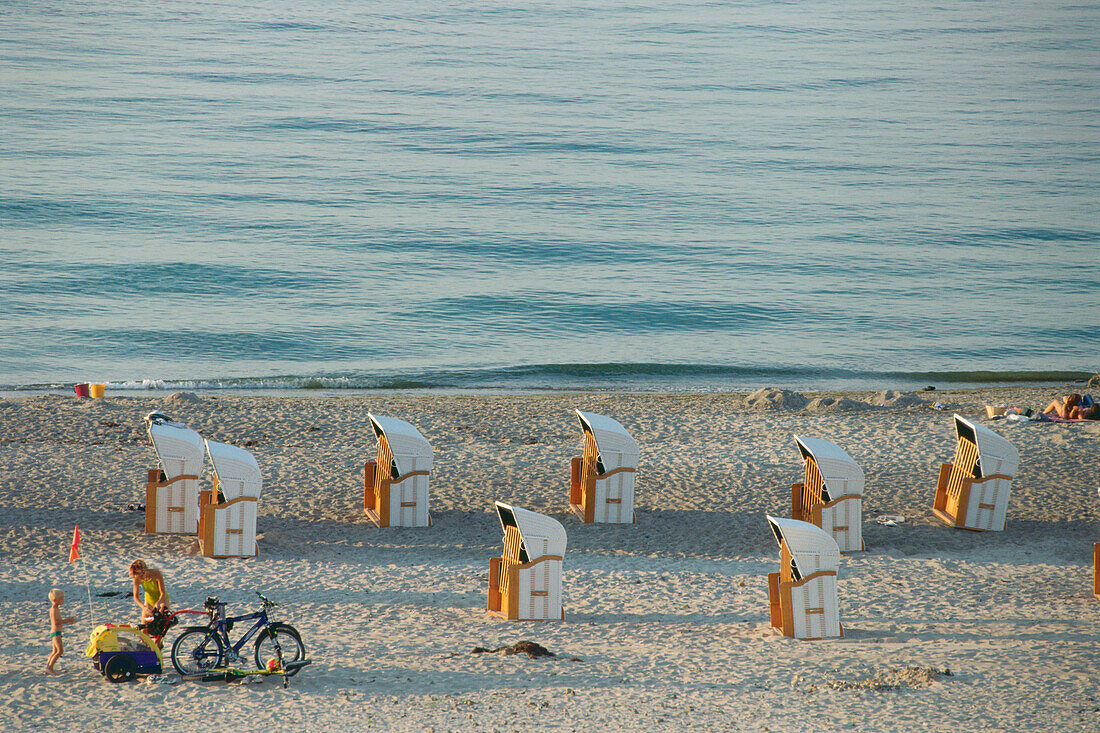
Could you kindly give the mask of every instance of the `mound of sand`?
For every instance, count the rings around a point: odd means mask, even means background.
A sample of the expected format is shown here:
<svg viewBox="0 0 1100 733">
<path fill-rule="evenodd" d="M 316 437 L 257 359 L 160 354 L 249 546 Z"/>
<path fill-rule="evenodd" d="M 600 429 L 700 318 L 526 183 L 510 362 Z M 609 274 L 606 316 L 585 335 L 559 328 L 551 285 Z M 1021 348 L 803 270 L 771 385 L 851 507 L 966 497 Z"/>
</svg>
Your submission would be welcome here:
<svg viewBox="0 0 1100 733">
<path fill-rule="evenodd" d="M 751 409 L 772 411 L 773 410 L 799 410 L 806 407 L 808 400 L 803 394 L 788 390 L 766 387 L 754 391 L 745 398 L 745 405 Z"/>
<path fill-rule="evenodd" d="M 926 403 L 917 394 L 910 392 L 904 392 L 893 390 L 884 390 L 871 398 L 871 405 L 890 407 L 908 407 L 922 405 Z"/>
<path fill-rule="evenodd" d="M 867 403 L 847 397 L 819 397 L 810 401 L 806 407 L 807 411 L 813 413 L 824 413 L 845 412 L 872 409 L 873 406 Z"/>
<path fill-rule="evenodd" d="M 855 682 L 842 680 L 835 680 L 825 683 L 825 687 L 832 689 L 841 690 L 886 691 L 908 688 L 918 688 L 927 687 L 941 678 L 954 676 L 950 670 L 946 668 L 941 670 L 934 667 L 923 667 L 910 665 L 905 667 L 878 672 L 872 676 Z"/>
<path fill-rule="evenodd" d="M 199 403 L 203 400 L 193 392 L 175 392 L 168 397 L 165 401 L 166 404 L 174 406 L 181 406 Z"/>
</svg>

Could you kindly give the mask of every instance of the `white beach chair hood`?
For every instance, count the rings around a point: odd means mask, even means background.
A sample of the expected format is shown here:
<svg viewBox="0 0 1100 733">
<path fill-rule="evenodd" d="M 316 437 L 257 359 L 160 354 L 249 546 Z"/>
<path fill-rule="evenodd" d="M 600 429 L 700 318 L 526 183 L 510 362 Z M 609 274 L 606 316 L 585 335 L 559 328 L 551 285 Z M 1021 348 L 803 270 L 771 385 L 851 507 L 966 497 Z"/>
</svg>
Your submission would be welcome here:
<svg viewBox="0 0 1100 733">
<path fill-rule="evenodd" d="M 160 461 L 162 469 L 167 479 L 171 480 L 181 475 L 201 475 L 204 456 L 204 440 L 198 433 L 182 424 L 164 421 L 149 421 L 148 434 Z"/>
<path fill-rule="evenodd" d="M 1019 465 L 1019 451 L 1006 439 L 984 426 L 970 421 L 957 414 L 953 414 L 957 436 L 972 437 L 978 449 L 979 464 L 983 477 L 998 474 L 1014 477 Z"/>
<path fill-rule="evenodd" d="M 819 571 L 838 571 L 840 559 L 839 546 L 830 534 L 810 523 L 792 519 L 772 517 L 768 514 L 767 518 L 770 523 L 777 542 L 785 541 L 799 575 L 804 577 Z"/>
<path fill-rule="evenodd" d="M 865 486 L 865 477 L 862 469 L 843 449 L 827 440 L 816 438 L 804 438 L 794 434 L 796 442 L 803 457 L 812 457 L 817 466 L 830 498 L 836 498 L 848 494 L 863 494 Z"/>
<path fill-rule="evenodd" d="M 412 469 L 402 465 L 402 458 L 414 458 L 418 470 L 430 470 L 433 464 L 433 450 L 431 445 L 418 429 L 409 423 L 399 419 L 387 417 L 381 417 L 368 413 L 369 418 L 376 433 L 384 435 L 400 472 L 404 473 Z"/>
<path fill-rule="evenodd" d="M 222 492 L 228 501 L 245 496 L 259 498 L 262 490 L 262 477 L 258 463 L 251 453 L 239 447 L 206 439 L 206 447 Z"/>
<path fill-rule="evenodd" d="M 605 451 L 621 453 L 624 457 L 623 465 L 636 466 L 639 452 L 638 444 L 625 428 L 617 421 L 608 417 L 592 413 L 588 413 L 576 410 L 583 428 L 591 432 L 601 453 Z"/>
<path fill-rule="evenodd" d="M 544 555 L 553 555 L 564 556 L 567 542 L 566 530 L 561 523 L 551 517 L 497 501 L 495 503 L 503 532 L 510 525 L 516 526 L 519 531 L 524 545 L 527 549 L 530 561 Z"/>
</svg>

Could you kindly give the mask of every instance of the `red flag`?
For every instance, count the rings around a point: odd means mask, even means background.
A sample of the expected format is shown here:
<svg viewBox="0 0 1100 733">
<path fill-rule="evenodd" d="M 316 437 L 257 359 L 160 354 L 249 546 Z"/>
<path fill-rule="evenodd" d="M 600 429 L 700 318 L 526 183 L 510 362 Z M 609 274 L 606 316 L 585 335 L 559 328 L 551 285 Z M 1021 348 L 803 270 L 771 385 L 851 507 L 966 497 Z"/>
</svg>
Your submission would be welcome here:
<svg viewBox="0 0 1100 733">
<path fill-rule="evenodd" d="M 69 561 L 70 563 L 75 561 L 80 558 L 79 551 L 79 545 L 81 538 L 78 525 L 74 525 L 74 533 L 70 549 Z"/>
</svg>

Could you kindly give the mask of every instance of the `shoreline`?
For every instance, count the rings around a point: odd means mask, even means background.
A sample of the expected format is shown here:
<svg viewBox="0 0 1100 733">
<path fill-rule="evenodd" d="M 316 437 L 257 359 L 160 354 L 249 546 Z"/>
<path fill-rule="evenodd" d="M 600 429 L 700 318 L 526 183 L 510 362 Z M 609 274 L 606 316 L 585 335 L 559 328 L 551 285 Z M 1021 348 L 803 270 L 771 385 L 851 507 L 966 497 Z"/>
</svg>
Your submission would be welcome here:
<svg viewBox="0 0 1100 733">
<path fill-rule="evenodd" d="M 963 383 L 944 386 L 929 385 L 919 388 L 892 386 L 799 387 L 779 382 L 742 387 L 682 389 L 655 387 L 640 387 L 633 389 L 618 387 L 595 388 L 584 386 L 506 388 L 502 387 L 428 388 L 325 388 L 272 386 L 259 388 L 215 387 L 129 388 L 114 387 L 107 382 L 105 398 L 125 398 L 150 399 L 167 398 L 178 392 L 188 392 L 204 398 L 233 397 L 266 398 L 301 397 L 330 398 L 335 397 L 380 398 L 493 397 L 584 396 L 588 395 L 621 396 L 744 396 L 760 389 L 780 389 L 815 396 L 869 396 L 886 391 L 913 393 L 930 397 L 940 393 L 1047 391 L 1053 393 L 1100 391 L 1100 373 L 1089 379 L 1069 382 L 1023 382 Z M 0 389 L 0 400 L 19 400 L 43 396 L 74 397 L 72 387 L 49 386 L 8 389 Z"/>
<path fill-rule="evenodd" d="M 150 704 L 171 713 L 161 727 L 180 731 L 213 724 L 368 730 L 652 730 L 958 729 L 1092 728 L 1084 708 L 1100 695 L 1094 668 L 1100 653 L 1100 619 L 1091 590 L 1092 542 L 1100 541 L 1100 423 L 1058 425 L 985 420 L 984 403 L 1046 404 L 1058 388 L 1014 387 L 908 393 L 837 391 L 796 394 L 701 393 L 424 396 L 164 394 L 94 399 L 52 395 L 0 400 L 0 611 L 14 623 L 0 646 L 0 721 L 15 728 L 87 729 L 111 708 L 113 725 L 145 725 Z M 133 618 L 126 567 L 135 556 L 163 569 L 174 608 L 199 606 L 206 595 L 219 595 L 239 614 L 253 609 L 255 589 L 283 604 L 279 618 L 298 627 L 313 663 L 283 688 L 277 684 L 110 685 L 81 656 L 92 624 Z M 778 552 L 764 516 L 789 516 L 790 485 L 801 478 L 801 460 L 791 434 L 826 438 L 845 448 L 867 474 L 863 519 L 867 551 L 843 556 L 838 584 L 845 638 L 807 643 L 778 636 L 768 623 L 767 573 L 778 570 Z M 142 534 L 143 512 L 126 509 L 144 496 L 144 473 L 156 460 L 141 418 L 157 408 L 214 440 L 248 446 L 263 471 L 258 558 L 220 561 L 188 555 L 190 538 Z M 568 531 L 563 580 L 566 621 L 526 623 L 495 620 L 485 611 L 488 559 L 501 553 L 500 528 L 491 509 L 496 499 L 556 517 Z M 951 460 L 954 442 L 952 410 L 986 425 L 1018 446 L 1021 459 L 1004 532 L 979 533 L 947 528 L 931 515 L 938 463 Z M 412 421 L 434 446 L 430 529 L 377 529 L 362 513 L 362 470 L 376 449 L 366 411 Z M 568 513 L 568 461 L 581 450 L 575 408 L 615 417 L 635 436 L 642 450 L 634 525 L 583 525 Z M 45 594 L 53 585 L 65 589 L 80 620 L 68 637 L 58 679 L 43 676 Z M 97 592 L 122 592 L 96 601 L 89 615 L 83 576 L 65 561 L 74 523 L 82 529 L 86 567 Z M 545 660 L 471 652 L 519 642 L 532 639 L 558 655 Z M 906 516 L 896 528 L 874 523 L 880 513 Z"/>
<path fill-rule="evenodd" d="M 804 367 L 778 367 L 771 369 L 704 364 L 619 363 L 613 364 L 552 364 L 483 368 L 432 369 L 345 373 L 338 376 L 318 374 L 159 379 L 108 380 L 84 376 L 82 381 L 105 384 L 108 394 L 138 396 L 185 391 L 245 396 L 277 393 L 374 394 L 422 396 L 456 394 L 624 393 L 636 394 L 685 393 L 749 393 L 766 384 L 804 392 L 875 391 L 884 390 L 921 391 L 931 387 L 941 389 L 971 389 L 1013 387 L 1056 387 L 1067 384 L 1084 386 L 1100 376 L 1095 370 L 997 371 L 992 370 L 938 371 L 874 371 Z M 72 393 L 72 383 L 55 381 L 0 384 L 0 398 Z"/>
</svg>

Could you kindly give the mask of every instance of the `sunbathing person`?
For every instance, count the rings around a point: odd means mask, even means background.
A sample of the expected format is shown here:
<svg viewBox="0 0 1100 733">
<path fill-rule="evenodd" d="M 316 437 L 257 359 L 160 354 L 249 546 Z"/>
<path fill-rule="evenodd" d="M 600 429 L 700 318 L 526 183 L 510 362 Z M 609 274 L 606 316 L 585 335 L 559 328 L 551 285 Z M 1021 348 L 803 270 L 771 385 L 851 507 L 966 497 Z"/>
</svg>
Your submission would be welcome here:
<svg viewBox="0 0 1100 733">
<path fill-rule="evenodd" d="M 1081 403 L 1070 411 L 1072 419 L 1095 420 L 1100 420 L 1100 405 L 1090 400 L 1087 401 L 1082 399 Z"/>
<path fill-rule="evenodd" d="M 1043 410 L 1043 414 L 1056 416 L 1063 419 L 1075 419 L 1073 415 L 1075 410 L 1079 410 L 1079 405 L 1081 401 L 1081 396 L 1076 393 L 1070 393 L 1059 399 L 1054 400 Z"/>
</svg>

